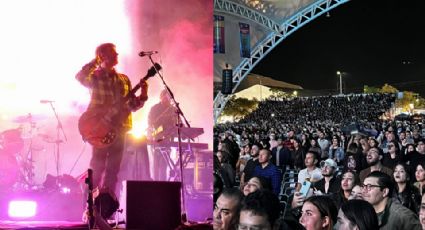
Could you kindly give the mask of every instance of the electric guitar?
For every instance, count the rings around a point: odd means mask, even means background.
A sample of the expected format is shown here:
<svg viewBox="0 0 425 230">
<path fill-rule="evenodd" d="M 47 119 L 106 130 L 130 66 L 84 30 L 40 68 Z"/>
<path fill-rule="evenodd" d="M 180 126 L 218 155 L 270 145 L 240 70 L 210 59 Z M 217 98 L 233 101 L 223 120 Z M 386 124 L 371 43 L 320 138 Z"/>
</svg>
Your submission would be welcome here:
<svg viewBox="0 0 425 230">
<path fill-rule="evenodd" d="M 135 93 L 141 86 L 139 82 L 125 97 L 121 102 L 111 106 L 107 109 L 99 108 L 86 110 L 81 116 L 78 123 L 79 131 L 84 141 L 89 142 L 93 147 L 100 148 L 105 148 L 111 146 L 115 141 L 121 129 L 121 125 L 131 112 L 129 102 L 130 98 L 135 98 Z M 141 81 L 145 81 L 156 74 L 162 67 L 157 63 L 148 70 L 146 75 Z"/>
</svg>

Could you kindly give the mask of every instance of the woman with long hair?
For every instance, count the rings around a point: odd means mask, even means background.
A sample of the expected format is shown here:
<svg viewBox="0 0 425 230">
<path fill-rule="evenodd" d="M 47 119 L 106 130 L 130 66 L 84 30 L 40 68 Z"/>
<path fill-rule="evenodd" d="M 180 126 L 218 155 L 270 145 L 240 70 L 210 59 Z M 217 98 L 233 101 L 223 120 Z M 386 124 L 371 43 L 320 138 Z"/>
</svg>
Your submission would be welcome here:
<svg viewBox="0 0 425 230">
<path fill-rule="evenodd" d="M 297 139 L 294 139 L 293 145 L 294 143 L 294 149 L 295 150 L 291 151 L 294 157 L 294 165 L 295 169 L 300 170 L 306 167 L 305 166 L 304 160 L 305 161 L 306 150 L 301 146 L 301 141 Z"/>
<path fill-rule="evenodd" d="M 418 164 L 416 168 L 415 175 L 417 182 L 414 183 L 414 186 L 418 188 L 421 196 L 422 195 L 425 193 L 425 162 L 422 162 Z"/>
<path fill-rule="evenodd" d="M 306 133 L 302 133 L 301 136 L 301 145 L 304 150 L 304 151 L 308 151 L 308 150 L 311 146 L 310 142 L 310 138 L 308 134 Z"/>
<path fill-rule="evenodd" d="M 395 184 L 393 195 L 393 201 L 401 204 L 408 208 L 417 214 L 418 212 L 418 205 L 421 199 L 418 188 L 414 186 L 410 183 L 410 176 L 407 165 L 403 163 L 397 163 L 393 170 L 393 177 Z"/>
<path fill-rule="evenodd" d="M 302 213 L 299 222 L 307 230 L 332 230 L 335 223 L 337 219 L 337 209 L 333 199 L 327 196 L 313 196 L 306 199 L 302 207 Z"/>
<path fill-rule="evenodd" d="M 341 180 L 341 185 L 340 190 L 336 195 L 336 200 L 337 208 L 341 207 L 340 206 L 348 201 L 352 191 L 355 185 L 359 185 L 360 183 L 359 177 L 355 172 L 351 170 L 347 170 L 342 173 Z"/>
<path fill-rule="evenodd" d="M 340 148 L 340 144 L 339 140 L 337 136 L 334 136 L 333 135 L 331 144 L 329 148 L 329 158 L 333 159 L 338 165 L 341 165 L 344 158 L 344 150 L 341 146 Z"/>
<path fill-rule="evenodd" d="M 270 181 L 263 177 L 257 176 L 255 176 L 251 178 L 250 179 L 244 186 L 242 192 L 243 192 L 245 196 L 258 190 L 270 190 L 271 188 L 271 183 Z"/>
<path fill-rule="evenodd" d="M 362 200 L 350 200 L 342 205 L 338 213 L 338 219 L 336 224 L 335 229 L 342 230 L 374 230 L 379 229 L 379 227 L 377 215 L 373 207 L 369 202 Z"/>
<path fill-rule="evenodd" d="M 388 153 L 386 153 L 384 154 L 381 162 L 383 163 L 381 164 L 391 169 L 395 167 L 397 163 L 402 162 L 403 162 L 403 156 L 401 155 L 399 145 L 397 141 L 393 140 L 387 143 Z"/>
</svg>

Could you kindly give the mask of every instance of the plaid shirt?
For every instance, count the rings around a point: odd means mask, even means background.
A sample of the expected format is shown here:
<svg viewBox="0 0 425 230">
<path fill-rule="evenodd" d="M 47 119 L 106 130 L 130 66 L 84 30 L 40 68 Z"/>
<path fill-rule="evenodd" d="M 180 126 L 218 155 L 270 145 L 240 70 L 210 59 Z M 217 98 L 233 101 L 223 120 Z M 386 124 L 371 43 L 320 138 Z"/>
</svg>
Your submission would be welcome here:
<svg viewBox="0 0 425 230">
<path fill-rule="evenodd" d="M 87 110 L 93 110 L 100 109 L 102 110 L 107 109 L 113 114 L 118 114 L 124 111 L 121 106 L 122 106 L 125 95 L 127 95 L 131 89 L 131 83 L 129 79 L 126 75 L 118 73 L 114 71 L 111 73 L 107 73 L 103 70 L 99 69 L 95 70 L 88 65 L 85 65 L 82 69 L 76 76 L 76 78 L 81 84 L 90 89 L 91 98 L 90 103 Z M 132 119 L 131 112 L 121 125 L 126 130 L 131 129 L 132 125 Z"/>
</svg>

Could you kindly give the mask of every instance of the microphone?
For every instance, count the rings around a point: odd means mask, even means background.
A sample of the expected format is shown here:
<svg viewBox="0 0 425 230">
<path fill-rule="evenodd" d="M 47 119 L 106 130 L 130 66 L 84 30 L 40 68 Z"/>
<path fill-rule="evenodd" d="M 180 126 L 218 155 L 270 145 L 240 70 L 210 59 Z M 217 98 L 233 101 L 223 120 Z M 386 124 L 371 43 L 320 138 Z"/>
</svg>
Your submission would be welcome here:
<svg viewBox="0 0 425 230">
<path fill-rule="evenodd" d="M 140 57 L 149 56 L 155 54 L 159 53 L 157 52 L 159 51 L 141 51 L 139 54 Z"/>
<path fill-rule="evenodd" d="M 56 101 L 50 100 L 40 100 L 40 103 L 44 103 L 42 104 L 47 103 L 51 103 Z"/>
</svg>

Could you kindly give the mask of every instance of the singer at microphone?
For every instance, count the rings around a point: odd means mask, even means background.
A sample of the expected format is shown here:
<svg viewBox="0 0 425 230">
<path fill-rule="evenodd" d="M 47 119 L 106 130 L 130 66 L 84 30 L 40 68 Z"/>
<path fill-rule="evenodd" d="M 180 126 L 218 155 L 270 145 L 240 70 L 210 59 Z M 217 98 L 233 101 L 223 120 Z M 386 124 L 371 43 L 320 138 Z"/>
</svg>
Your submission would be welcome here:
<svg viewBox="0 0 425 230">
<path fill-rule="evenodd" d="M 155 54 L 159 53 L 157 52 L 159 51 L 141 51 L 139 54 L 140 57 L 149 56 Z"/>
<path fill-rule="evenodd" d="M 56 101 L 50 100 L 40 100 L 40 103 L 52 103 Z"/>
</svg>

